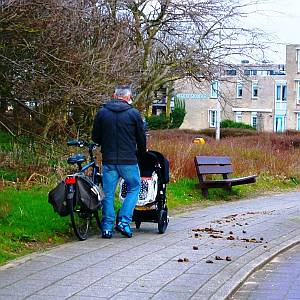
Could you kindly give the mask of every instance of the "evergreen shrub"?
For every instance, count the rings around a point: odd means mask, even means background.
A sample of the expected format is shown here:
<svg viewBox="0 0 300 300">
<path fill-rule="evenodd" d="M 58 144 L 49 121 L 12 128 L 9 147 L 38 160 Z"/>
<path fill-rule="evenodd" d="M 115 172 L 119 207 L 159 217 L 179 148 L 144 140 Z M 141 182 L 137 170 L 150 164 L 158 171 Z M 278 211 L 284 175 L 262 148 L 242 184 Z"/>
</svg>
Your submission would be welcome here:
<svg viewBox="0 0 300 300">
<path fill-rule="evenodd" d="M 221 121 L 220 126 L 222 128 L 238 128 L 247 129 L 256 130 L 253 126 L 240 122 L 236 122 L 229 119 L 226 119 Z"/>
<path fill-rule="evenodd" d="M 180 100 L 176 98 L 174 100 L 174 109 L 172 113 L 171 114 L 171 123 L 169 127 L 170 128 L 179 128 L 183 122 L 186 112 L 185 108 L 185 104 L 183 100 Z"/>
<path fill-rule="evenodd" d="M 169 126 L 170 120 L 165 116 L 167 115 L 162 114 L 160 115 L 152 115 L 148 117 L 146 117 L 147 125 L 148 129 L 150 130 L 167 129 Z"/>
</svg>

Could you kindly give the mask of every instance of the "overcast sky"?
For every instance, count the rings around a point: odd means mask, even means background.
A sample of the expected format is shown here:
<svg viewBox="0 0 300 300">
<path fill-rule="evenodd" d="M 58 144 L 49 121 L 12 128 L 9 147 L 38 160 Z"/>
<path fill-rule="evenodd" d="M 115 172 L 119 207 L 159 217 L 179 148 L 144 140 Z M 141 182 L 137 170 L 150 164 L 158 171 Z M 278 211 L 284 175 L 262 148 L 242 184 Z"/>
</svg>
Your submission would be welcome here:
<svg viewBox="0 0 300 300">
<path fill-rule="evenodd" d="M 258 27 L 271 35 L 273 43 L 269 45 L 273 51 L 268 53 L 270 59 L 277 63 L 285 63 L 285 44 L 300 44 L 300 0 L 261 0 L 259 5 L 251 6 L 251 10 L 256 12 L 247 17 L 247 22 L 249 25 Z"/>
</svg>

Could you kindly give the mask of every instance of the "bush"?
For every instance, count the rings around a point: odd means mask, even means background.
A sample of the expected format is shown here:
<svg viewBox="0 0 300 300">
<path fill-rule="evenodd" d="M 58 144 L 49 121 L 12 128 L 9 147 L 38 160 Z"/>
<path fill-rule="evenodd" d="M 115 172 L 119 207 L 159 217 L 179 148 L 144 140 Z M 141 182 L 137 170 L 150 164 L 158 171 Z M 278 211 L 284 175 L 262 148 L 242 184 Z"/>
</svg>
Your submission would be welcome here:
<svg viewBox="0 0 300 300">
<path fill-rule="evenodd" d="M 7 151 L 11 151 L 12 149 L 12 143 L 13 139 L 12 136 L 7 133 L 7 132 L 0 130 L 0 150 Z"/>
<path fill-rule="evenodd" d="M 169 120 L 164 114 L 160 114 L 162 115 L 154 115 L 147 117 L 146 116 L 147 126 L 149 130 L 167 129 L 169 126 L 170 121 Z"/>
<path fill-rule="evenodd" d="M 221 138 L 232 137 L 247 136 L 252 135 L 256 135 L 257 133 L 256 131 L 252 129 L 236 128 L 221 128 L 220 132 Z M 216 130 L 214 129 L 208 128 L 206 129 L 200 130 L 200 134 L 203 135 L 205 135 L 211 137 L 215 137 L 216 133 L 215 134 Z"/>
<path fill-rule="evenodd" d="M 227 119 L 221 121 L 220 126 L 222 128 L 239 128 L 246 129 L 257 130 L 252 126 L 241 122 L 237 122 Z"/>
<path fill-rule="evenodd" d="M 170 128 L 179 128 L 183 122 L 186 112 L 184 110 L 175 108 L 172 113 L 171 116 L 171 121 Z"/>
<path fill-rule="evenodd" d="M 183 101 L 176 98 L 175 97 L 174 104 L 174 109 L 172 113 L 171 114 L 171 123 L 169 127 L 170 128 L 179 128 L 183 122 L 185 115 L 186 115 L 185 104 Z"/>
</svg>

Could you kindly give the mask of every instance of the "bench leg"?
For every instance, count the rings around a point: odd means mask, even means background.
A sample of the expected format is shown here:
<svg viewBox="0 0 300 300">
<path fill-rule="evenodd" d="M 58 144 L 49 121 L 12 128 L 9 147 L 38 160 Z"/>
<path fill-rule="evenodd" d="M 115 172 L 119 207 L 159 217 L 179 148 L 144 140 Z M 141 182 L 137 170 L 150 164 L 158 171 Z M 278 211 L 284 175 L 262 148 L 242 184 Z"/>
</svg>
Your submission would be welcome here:
<svg viewBox="0 0 300 300">
<path fill-rule="evenodd" d="M 231 193 L 232 191 L 232 187 L 230 186 L 231 187 L 227 187 L 223 188 L 227 191 L 225 192 Z"/>
<path fill-rule="evenodd" d="M 208 196 L 208 189 L 204 188 L 202 188 L 202 194 L 206 199 Z"/>
</svg>

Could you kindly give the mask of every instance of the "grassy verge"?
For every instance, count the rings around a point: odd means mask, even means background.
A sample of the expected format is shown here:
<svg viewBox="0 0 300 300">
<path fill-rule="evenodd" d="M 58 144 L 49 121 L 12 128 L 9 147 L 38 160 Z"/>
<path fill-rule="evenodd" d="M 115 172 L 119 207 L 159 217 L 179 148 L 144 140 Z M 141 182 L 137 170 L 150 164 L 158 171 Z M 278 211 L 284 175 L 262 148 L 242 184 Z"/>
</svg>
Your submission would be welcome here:
<svg viewBox="0 0 300 300">
<path fill-rule="evenodd" d="M 0 264 L 12 259 L 37 250 L 69 240 L 71 236 L 68 218 L 61 218 L 55 214 L 50 206 L 47 202 L 47 195 L 48 189 L 44 187 L 36 187 L 29 189 L 18 189 L 10 187 L 1 190 L 0 197 Z"/>
<path fill-rule="evenodd" d="M 218 204 L 227 201 L 231 201 L 253 197 L 261 195 L 294 190 L 300 187 L 298 182 L 292 179 L 277 177 L 265 176 L 261 175 L 258 179 L 256 183 L 252 184 L 242 185 L 233 187 L 232 191 L 225 191 L 227 190 L 217 188 L 209 189 L 209 195 L 207 199 L 203 198 L 201 191 L 202 190 L 195 187 L 198 182 L 198 179 L 183 178 L 174 183 L 169 184 L 168 189 L 168 205 L 172 213 L 179 213 L 197 207 L 205 207 L 211 205 Z"/>
<path fill-rule="evenodd" d="M 50 188 L 46 186 L 37 186 L 29 188 L 24 185 L 18 188 L 12 187 L 7 187 L 1 191 L 0 196 L 0 265 L 10 260 L 32 252 L 40 250 L 75 239 L 69 223 L 69 217 L 62 218 L 53 212 L 52 208 L 47 201 L 47 194 Z M 194 188 L 198 180 L 185 178 L 169 184 L 167 189 L 168 203 L 171 215 L 196 208 L 217 204 L 226 201 L 230 201 L 263 194 L 270 191 L 276 192 L 280 192 L 298 188 L 299 186 L 296 181 L 275 177 L 266 177 L 260 177 L 256 184 L 238 186 L 233 188 L 232 192 L 227 192 L 222 189 L 209 189 L 209 199 L 202 198 L 201 190 Z M 115 206 L 120 207 L 118 201 Z"/>
</svg>

